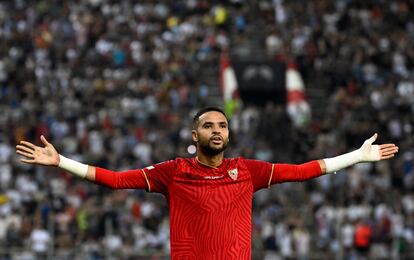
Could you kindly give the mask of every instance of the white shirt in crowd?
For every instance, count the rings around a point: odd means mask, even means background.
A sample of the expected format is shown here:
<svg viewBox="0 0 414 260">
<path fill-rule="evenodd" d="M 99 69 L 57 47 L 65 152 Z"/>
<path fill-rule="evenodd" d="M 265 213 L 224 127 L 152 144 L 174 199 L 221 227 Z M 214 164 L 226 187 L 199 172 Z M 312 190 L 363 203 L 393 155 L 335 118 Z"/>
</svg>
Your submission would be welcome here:
<svg viewBox="0 0 414 260">
<path fill-rule="evenodd" d="M 30 239 L 31 240 L 32 250 L 37 253 L 44 253 L 47 251 L 49 243 L 51 242 L 51 237 L 47 230 L 41 229 L 34 229 L 31 234 Z"/>
</svg>

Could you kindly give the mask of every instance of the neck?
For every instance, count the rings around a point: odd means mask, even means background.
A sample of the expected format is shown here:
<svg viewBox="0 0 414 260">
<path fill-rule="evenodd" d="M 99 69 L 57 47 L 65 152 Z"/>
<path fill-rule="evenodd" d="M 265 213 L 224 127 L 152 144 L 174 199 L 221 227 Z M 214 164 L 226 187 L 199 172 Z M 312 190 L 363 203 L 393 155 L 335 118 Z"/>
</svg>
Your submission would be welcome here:
<svg viewBox="0 0 414 260">
<path fill-rule="evenodd" d="M 212 168 L 216 168 L 220 166 L 222 162 L 224 157 L 224 153 L 223 152 L 217 155 L 211 156 L 206 155 L 200 152 L 198 152 L 196 158 L 196 160 L 200 163 L 204 165 Z"/>
</svg>

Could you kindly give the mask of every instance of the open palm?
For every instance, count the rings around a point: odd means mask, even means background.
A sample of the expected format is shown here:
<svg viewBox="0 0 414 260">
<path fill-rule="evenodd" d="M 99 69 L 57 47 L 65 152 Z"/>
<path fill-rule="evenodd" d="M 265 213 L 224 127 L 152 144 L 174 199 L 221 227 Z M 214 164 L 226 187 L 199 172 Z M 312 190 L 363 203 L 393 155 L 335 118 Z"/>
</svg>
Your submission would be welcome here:
<svg viewBox="0 0 414 260">
<path fill-rule="evenodd" d="M 359 150 L 361 151 L 362 159 L 362 161 L 367 162 L 377 161 L 391 158 L 397 153 L 399 148 L 394 144 L 390 143 L 377 145 L 373 145 L 379 134 L 375 133 L 372 137 L 366 140 Z"/>
<path fill-rule="evenodd" d="M 54 146 L 47 141 L 43 135 L 40 138 L 42 142 L 45 146 L 43 147 L 38 146 L 26 141 L 21 141 L 19 145 L 16 146 L 16 153 L 25 157 L 26 158 L 19 159 L 23 162 L 31 164 L 37 164 L 54 166 L 58 166 L 59 162 L 59 155 Z"/>
</svg>

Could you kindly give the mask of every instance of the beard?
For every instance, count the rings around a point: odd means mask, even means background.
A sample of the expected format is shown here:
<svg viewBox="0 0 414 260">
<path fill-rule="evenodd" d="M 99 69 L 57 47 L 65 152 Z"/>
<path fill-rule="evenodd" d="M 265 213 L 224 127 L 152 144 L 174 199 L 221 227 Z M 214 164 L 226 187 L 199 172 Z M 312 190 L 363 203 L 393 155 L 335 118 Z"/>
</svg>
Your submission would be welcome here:
<svg viewBox="0 0 414 260">
<path fill-rule="evenodd" d="M 216 146 L 211 144 L 210 140 L 205 141 L 207 142 L 198 142 L 198 147 L 201 151 L 202 153 L 210 156 L 214 156 L 219 154 L 223 152 L 227 147 L 229 141 L 227 140 L 223 140 L 223 142 L 221 146 Z"/>
</svg>

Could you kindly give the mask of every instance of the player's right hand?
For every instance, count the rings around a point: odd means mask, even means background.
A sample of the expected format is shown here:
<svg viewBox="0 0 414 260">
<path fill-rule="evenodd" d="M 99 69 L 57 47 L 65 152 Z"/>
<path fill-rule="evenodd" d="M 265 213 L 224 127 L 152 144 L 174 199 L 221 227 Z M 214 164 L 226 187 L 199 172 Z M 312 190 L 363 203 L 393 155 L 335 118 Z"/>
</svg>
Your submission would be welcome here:
<svg viewBox="0 0 414 260">
<path fill-rule="evenodd" d="M 52 166 L 59 166 L 59 155 L 53 145 L 47 141 L 43 134 L 40 138 L 45 147 L 38 146 L 26 141 L 21 141 L 19 145 L 16 146 L 16 153 L 25 157 L 19 160 L 23 162 L 31 164 L 38 164 Z"/>
</svg>

